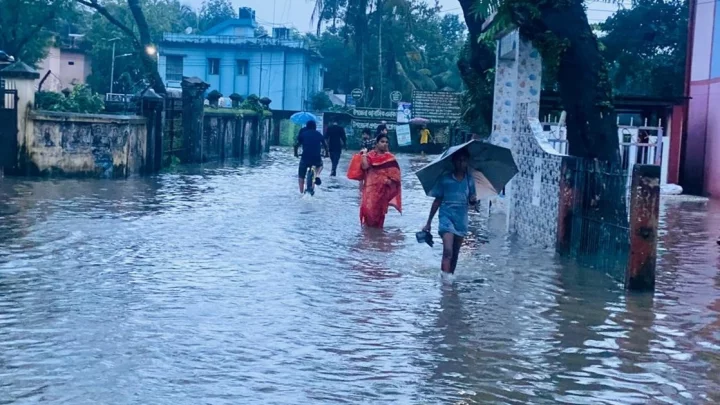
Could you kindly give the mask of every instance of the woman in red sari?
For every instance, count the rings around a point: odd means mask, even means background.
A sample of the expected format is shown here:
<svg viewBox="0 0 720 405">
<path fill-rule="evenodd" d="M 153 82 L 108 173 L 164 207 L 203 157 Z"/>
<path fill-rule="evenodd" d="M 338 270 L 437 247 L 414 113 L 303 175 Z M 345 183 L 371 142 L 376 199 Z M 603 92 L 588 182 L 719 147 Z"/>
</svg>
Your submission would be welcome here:
<svg viewBox="0 0 720 405">
<path fill-rule="evenodd" d="M 373 228 L 383 228 L 385 217 L 391 205 L 402 214 L 401 197 L 401 174 L 399 165 L 394 155 L 388 152 L 389 147 L 387 133 L 382 133 L 377 136 L 375 149 L 369 152 L 365 151 L 362 154 L 362 168 L 365 174 L 360 211 L 361 224 Z"/>
</svg>

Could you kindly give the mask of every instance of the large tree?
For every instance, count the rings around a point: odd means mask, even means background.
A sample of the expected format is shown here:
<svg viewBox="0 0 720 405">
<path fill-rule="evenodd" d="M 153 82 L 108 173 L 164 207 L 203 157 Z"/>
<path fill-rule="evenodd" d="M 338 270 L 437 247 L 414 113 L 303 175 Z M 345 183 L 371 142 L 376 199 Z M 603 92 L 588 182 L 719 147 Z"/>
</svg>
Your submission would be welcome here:
<svg viewBox="0 0 720 405">
<path fill-rule="evenodd" d="M 32 66 L 47 56 L 48 48 L 55 40 L 58 32 L 67 22 L 76 18 L 76 11 L 71 0 L 0 0 L 0 49 Z"/>
<path fill-rule="evenodd" d="M 93 63 L 93 69 L 88 81 L 95 91 L 103 93 L 110 90 L 110 80 L 113 42 L 115 46 L 116 57 L 114 74 L 115 83 L 114 92 L 130 92 L 138 89 L 131 84 L 137 84 L 148 77 L 148 72 L 142 61 L 143 56 L 138 53 L 137 46 L 132 37 L 127 36 L 123 30 L 99 13 L 92 13 L 87 31 L 86 38 L 91 45 L 88 53 Z M 145 0 L 143 4 L 143 11 L 149 26 L 151 43 L 160 43 L 164 32 L 179 33 L 185 31 L 188 27 L 193 28 L 197 26 L 197 16 L 193 10 L 176 0 Z M 102 4 L 109 14 L 126 26 L 135 27 L 135 19 L 126 3 L 122 0 L 109 0 Z"/>
<path fill-rule="evenodd" d="M 681 97 L 684 93 L 685 61 L 687 49 L 688 5 L 686 0 L 635 0 L 631 8 L 620 10 L 600 26 L 604 34 L 600 39 L 604 46 L 603 53 L 610 64 L 611 77 L 616 94 L 667 97 Z"/>
<path fill-rule="evenodd" d="M 619 148 L 611 85 L 607 65 L 601 53 L 598 40 L 589 24 L 583 0 L 548 1 L 544 0 L 459 0 L 472 36 L 483 37 L 482 23 L 492 16 L 496 28 L 517 27 L 524 38 L 531 41 L 543 55 L 545 67 L 555 71 L 558 82 L 558 88 L 564 108 L 567 112 L 567 123 L 570 154 L 578 156 L 614 162 L 619 162 Z"/>
<path fill-rule="evenodd" d="M 329 27 L 319 36 L 318 49 L 324 55 L 333 57 L 325 59 L 329 69 L 325 79 L 326 87 L 347 92 L 356 87 L 367 89 L 364 105 L 389 107 L 389 94 L 396 90 L 401 91 L 407 100 L 415 89 L 428 90 L 448 89 L 457 91 L 463 87 L 455 61 L 465 35 L 465 26 L 456 15 L 442 15 L 436 2 L 420 0 L 386 0 L 378 2 L 370 2 L 362 0 L 327 0 L 315 3 L 319 30 L 324 22 Z"/>
<path fill-rule="evenodd" d="M 207 0 L 202 3 L 199 18 L 199 27 L 202 32 L 226 20 L 237 17 L 232 4 L 229 0 Z"/>
<path fill-rule="evenodd" d="M 103 2 L 102 3 L 98 0 L 73 0 L 96 11 L 119 29 L 122 33 L 123 37 L 127 38 L 132 47 L 133 51 L 141 63 L 142 69 L 152 88 L 159 94 L 166 94 L 166 88 L 157 67 L 157 40 L 153 40 L 151 28 L 142 6 L 141 0 L 126 0 L 127 9 L 132 17 L 132 23 L 128 23 L 123 17 L 121 10 L 114 8 L 118 3 L 112 0 Z"/>
</svg>

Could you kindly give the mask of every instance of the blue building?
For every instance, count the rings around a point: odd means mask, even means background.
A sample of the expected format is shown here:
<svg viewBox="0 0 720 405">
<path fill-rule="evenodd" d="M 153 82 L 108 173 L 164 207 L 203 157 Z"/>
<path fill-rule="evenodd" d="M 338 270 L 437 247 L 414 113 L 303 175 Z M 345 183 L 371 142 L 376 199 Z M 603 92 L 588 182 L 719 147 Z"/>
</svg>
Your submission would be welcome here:
<svg viewBox="0 0 720 405">
<path fill-rule="evenodd" d="M 312 95 L 323 90 L 324 69 L 321 56 L 310 48 L 308 42 L 302 39 L 292 39 L 289 28 L 273 28 L 272 36 L 255 37 L 256 23 L 254 10 L 240 7 L 238 17 L 223 22 L 199 35 L 165 33 L 159 49 L 159 71 L 168 88 L 179 88 L 183 76 L 197 76 L 211 85 L 208 91 L 219 90 L 225 97 L 237 93 L 245 97 L 251 94 L 272 99 L 272 109 L 298 111 L 303 110 Z"/>
</svg>

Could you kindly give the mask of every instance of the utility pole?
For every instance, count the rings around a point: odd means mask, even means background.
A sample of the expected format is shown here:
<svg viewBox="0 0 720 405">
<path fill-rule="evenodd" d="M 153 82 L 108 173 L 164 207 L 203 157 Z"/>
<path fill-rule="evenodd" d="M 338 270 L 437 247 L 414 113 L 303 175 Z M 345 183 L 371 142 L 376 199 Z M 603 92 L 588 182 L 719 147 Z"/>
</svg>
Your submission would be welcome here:
<svg viewBox="0 0 720 405">
<path fill-rule="evenodd" d="M 379 88 L 380 108 L 384 107 L 383 106 L 383 73 L 382 50 L 382 0 L 377 0 L 378 26 L 378 39 L 379 47 L 378 51 L 379 71 L 379 76 L 380 80 L 379 84 Z"/>
<path fill-rule="evenodd" d="M 115 38 L 111 40 L 112 42 L 112 57 L 111 68 L 110 89 L 110 93 L 112 94 L 113 92 L 114 76 L 115 56 L 116 42 L 119 38 Z"/>
</svg>

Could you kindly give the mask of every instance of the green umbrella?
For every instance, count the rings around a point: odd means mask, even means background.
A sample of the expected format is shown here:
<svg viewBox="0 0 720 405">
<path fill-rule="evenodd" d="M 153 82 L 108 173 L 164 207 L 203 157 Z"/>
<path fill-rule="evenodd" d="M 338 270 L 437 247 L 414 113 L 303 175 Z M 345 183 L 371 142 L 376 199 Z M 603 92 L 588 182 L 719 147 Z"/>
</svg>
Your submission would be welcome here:
<svg viewBox="0 0 720 405">
<path fill-rule="evenodd" d="M 441 177 L 454 171 L 452 160 L 452 155 L 462 149 L 466 149 L 470 157 L 468 161 L 470 172 L 476 183 L 477 198 L 485 198 L 497 195 L 518 172 L 517 166 L 509 149 L 476 140 L 472 140 L 466 143 L 450 148 L 432 162 L 416 173 L 425 191 L 428 195 Z"/>
</svg>

